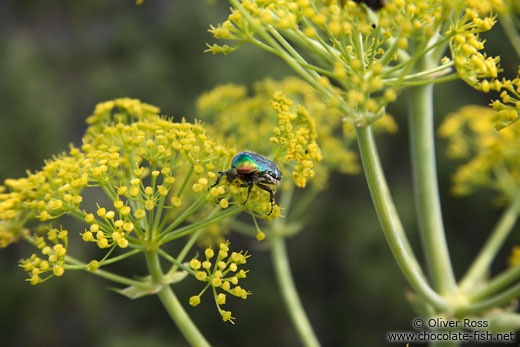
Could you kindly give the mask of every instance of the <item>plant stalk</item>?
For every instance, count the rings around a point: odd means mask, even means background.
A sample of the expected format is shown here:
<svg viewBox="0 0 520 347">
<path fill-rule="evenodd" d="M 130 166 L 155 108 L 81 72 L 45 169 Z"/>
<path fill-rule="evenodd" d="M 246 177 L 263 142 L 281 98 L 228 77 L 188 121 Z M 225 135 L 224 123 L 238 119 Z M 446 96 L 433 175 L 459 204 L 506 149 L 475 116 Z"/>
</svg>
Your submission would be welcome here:
<svg viewBox="0 0 520 347">
<path fill-rule="evenodd" d="M 407 241 L 393 203 L 379 160 L 371 128 L 370 126 L 356 128 L 358 143 L 365 174 L 370 192 L 377 215 L 382 228 L 390 248 L 400 268 L 408 282 L 418 295 L 423 298 L 437 309 L 444 312 L 449 306 L 447 301 L 433 290 L 429 285 L 424 276 Z"/>
<path fill-rule="evenodd" d="M 501 216 L 482 249 L 461 281 L 460 286 L 461 290 L 468 291 L 472 289 L 476 283 L 484 277 L 489 269 L 489 267 L 506 239 L 511 231 L 518 218 L 518 215 L 520 211 L 520 194 L 516 194 L 508 207 Z"/>
<path fill-rule="evenodd" d="M 300 338 L 302 344 L 307 347 L 321 346 L 305 313 L 293 280 L 289 264 L 284 238 L 276 233 L 272 233 L 270 238 L 272 259 L 278 283 L 287 309 Z"/>
<path fill-rule="evenodd" d="M 163 285 L 157 294 L 163 305 L 176 325 L 187 340 L 192 346 L 202 347 L 211 346 L 205 338 L 191 319 L 181 304 L 169 285 Z M 157 251 L 152 250 L 145 253 L 148 267 L 152 277 L 152 280 L 158 284 L 162 284 L 163 275 Z"/>
<path fill-rule="evenodd" d="M 433 84 L 410 88 L 409 120 L 410 126 L 410 140 L 415 199 L 416 207 L 421 238 L 430 276 L 434 287 L 441 295 L 453 291 L 456 287 L 456 283 L 452 268 L 443 224 L 437 179 L 435 152 L 435 135 L 433 119 Z M 427 55 L 418 61 L 418 70 L 429 70 L 433 64 L 429 60 L 429 56 Z"/>
</svg>

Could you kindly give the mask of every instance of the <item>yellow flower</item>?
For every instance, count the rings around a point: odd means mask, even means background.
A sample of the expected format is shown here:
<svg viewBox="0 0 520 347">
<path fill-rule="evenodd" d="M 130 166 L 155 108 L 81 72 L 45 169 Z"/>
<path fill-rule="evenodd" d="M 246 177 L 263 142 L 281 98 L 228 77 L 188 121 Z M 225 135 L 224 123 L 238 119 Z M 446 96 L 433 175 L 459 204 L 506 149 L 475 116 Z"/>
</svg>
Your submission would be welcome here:
<svg viewBox="0 0 520 347">
<path fill-rule="evenodd" d="M 227 293 L 240 298 L 246 299 L 251 293 L 237 285 L 239 278 L 244 278 L 247 271 L 240 270 L 243 277 L 233 275 L 237 270 L 239 266 L 245 264 L 247 259 L 250 256 L 242 252 L 233 252 L 228 258 L 229 246 L 229 242 L 219 244 L 219 251 L 216 259 L 214 263 L 209 260 L 214 257 L 215 253 L 210 247 L 205 250 L 206 259 L 203 263 L 196 259 L 190 260 L 190 266 L 193 270 L 204 269 L 195 273 L 195 278 L 200 281 L 207 283 L 215 288 L 219 288 Z M 221 305 L 226 304 L 226 295 L 223 293 L 218 293 L 214 290 L 214 295 L 218 310 L 221 315 L 226 315 L 225 311 L 221 309 Z M 200 293 L 199 296 L 192 296 L 190 299 L 190 305 L 197 306 L 192 304 L 192 300 L 198 304 L 200 301 Z M 232 319 L 229 317 L 223 321 Z M 229 275 L 230 270 L 232 274 Z"/>
<path fill-rule="evenodd" d="M 314 120 L 310 117 L 309 113 L 304 107 L 299 106 L 295 112 L 291 112 L 292 101 L 280 91 L 274 93 L 272 105 L 275 110 L 278 114 L 278 126 L 274 128 L 274 134 L 278 144 L 282 147 L 281 151 L 285 154 L 284 161 L 288 163 L 294 162 L 295 166 L 291 176 L 298 187 L 305 187 L 307 178 L 314 177 L 314 172 L 313 167 L 315 162 L 320 162 L 323 158 L 320 148 L 316 142 L 317 136 L 316 128 Z"/>
<path fill-rule="evenodd" d="M 312 167 L 299 166 L 299 174 L 294 174 L 300 186 L 305 185 L 311 176 L 315 186 L 322 187 L 326 186 L 328 171 L 331 169 L 350 174 L 358 173 L 360 169 L 355 152 L 345 147 L 341 139 L 334 136 L 343 126 L 343 114 L 323 102 L 308 83 L 292 76 L 279 82 L 268 79 L 254 85 L 252 96 L 248 96 L 248 91 L 244 86 L 234 85 L 222 85 L 201 96 L 197 102 L 197 113 L 214 123 L 214 135 L 221 141 L 231 146 L 252 150 L 258 153 L 267 154 L 273 152 L 273 158 L 280 167 L 285 177 L 291 177 L 296 163 L 292 158 L 290 162 L 285 161 L 285 151 L 289 148 L 287 139 L 282 139 L 281 125 L 285 136 L 298 136 L 292 143 L 293 158 L 297 152 L 305 154 L 305 147 L 297 140 L 306 142 L 316 159 L 320 158 L 319 151 L 326 154 L 319 163 L 312 158 Z M 273 95 L 280 90 L 287 100 L 291 100 L 288 113 L 296 114 L 297 119 L 291 121 L 289 129 L 278 121 L 284 122 L 287 114 L 278 112 L 272 107 Z M 255 130 L 251 131 L 250 124 L 255 124 Z M 298 156 L 299 161 L 307 160 Z M 353 137 L 353 132 L 347 135 Z M 285 189 L 283 183 L 280 189 Z M 218 195 L 215 190 L 212 194 Z M 280 106 L 279 101 L 275 106 Z"/>
<path fill-rule="evenodd" d="M 58 229 L 47 227 L 46 237 L 42 236 L 36 238 L 35 240 L 39 249 L 41 249 L 42 255 L 47 256 L 49 260 L 44 260 L 34 253 L 30 258 L 21 260 L 20 264 L 29 274 L 29 282 L 34 285 L 42 282 L 53 276 L 61 277 L 64 273 L 65 256 L 67 252 L 68 238 L 68 232 L 62 228 Z M 49 247 L 48 242 L 54 245 Z"/>
<path fill-rule="evenodd" d="M 200 304 L 200 297 L 198 296 L 191 296 L 189 300 L 189 304 L 192 306 L 196 306 Z"/>
<path fill-rule="evenodd" d="M 97 106 L 92 116 L 87 121 L 89 125 L 80 148 L 70 146 L 69 152 L 58 155 L 47 161 L 41 170 L 28 173 L 26 178 L 8 179 L 0 189 L 0 246 L 4 247 L 22 237 L 30 239 L 41 253 L 21 261 L 21 265 L 29 274 L 29 281 L 34 285 L 54 276 L 62 276 L 66 268 L 80 268 L 94 271 L 106 262 L 111 263 L 125 258 L 112 255 L 114 248 L 140 250 L 144 244 L 157 243 L 153 247 L 178 239 L 175 226 L 194 218 L 204 223 L 204 227 L 210 227 L 223 217 L 211 213 L 198 214 L 204 206 L 211 206 L 217 214 L 226 207 L 225 218 L 241 211 L 242 193 L 218 186 L 216 195 L 209 192 L 208 187 L 215 178 L 215 169 L 228 166 L 236 151 L 206 135 L 205 127 L 199 123 L 179 122 L 158 115 L 158 108 L 133 99 L 116 99 Z M 101 261 L 93 260 L 81 266 L 68 258 L 68 231 L 62 228 L 54 228 L 47 222 L 57 220 L 66 214 L 74 217 L 87 225 L 81 235 L 84 242 L 93 243 L 106 252 Z M 266 198 L 252 193 L 249 209 L 253 213 L 263 213 Z M 32 234 L 23 226 L 29 221 L 37 226 Z M 106 197 L 96 204 L 93 200 L 100 192 L 104 192 Z M 226 281 L 225 276 L 213 276 L 212 280 L 216 278 Z M 206 277 L 208 267 L 203 266 Z M 93 188 L 99 190 L 92 195 Z"/>
<path fill-rule="evenodd" d="M 499 131 L 494 126 L 494 121 L 501 116 L 491 108 L 479 106 L 465 106 L 454 113 L 449 114 L 439 129 L 439 135 L 448 139 L 447 154 L 454 158 L 468 160 L 459 167 L 453 176 L 453 192 L 459 195 L 465 195 L 483 187 L 497 191 L 501 199 L 510 199 L 520 183 L 520 171 L 517 164 L 520 157 L 520 125 L 516 123 Z"/>
</svg>

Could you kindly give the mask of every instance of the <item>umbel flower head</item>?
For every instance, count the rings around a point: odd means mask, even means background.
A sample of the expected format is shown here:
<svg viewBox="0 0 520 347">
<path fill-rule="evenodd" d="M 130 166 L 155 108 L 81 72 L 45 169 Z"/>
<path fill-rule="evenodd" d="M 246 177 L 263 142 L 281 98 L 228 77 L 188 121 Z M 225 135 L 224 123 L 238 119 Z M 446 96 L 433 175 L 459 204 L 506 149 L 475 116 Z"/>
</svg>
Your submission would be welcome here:
<svg viewBox="0 0 520 347">
<path fill-rule="evenodd" d="M 314 166 L 323 159 L 320 148 L 317 143 L 318 134 L 316 125 L 309 113 L 302 105 L 293 105 L 292 101 L 280 91 L 275 92 L 277 87 L 283 84 L 291 87 L 293 92 L 300 87 L 305 88 L 298 93 L 309 90 L 308 85 L 296 79 L 289 80 L 279 83 L 269 80 L 255 84 L 256 94 L 248 98 L 246 88 L 238 85 L 225 85 L 217 87 L 199 98 L 197 104 L 198 114 L 216 124 L 213 128 L 216 137 L 229 144 L 234 143 L 242 148 L 267 155 L 276 162 L 286 177 L 291 177 L 298 187 L 305 187 L 307 179 L 314 176 Z M 255 124 L 252 132 L 251 124 Z"/>
<path fill-rule="evenodd" d="M 211 288 L 218 310 L 222 317 L 223 321 L 228 321 L 234 324 L 232 315 L 230 311 L 223 310 L 221 306 L 226 303 L 227 294 L 246 299 L 251 293 L 238 285 L 239 280 L 245 278 L 248 271 L 238 268 L 245 263 L 250 256 L 242 252 L 233 252 L 229 255 L 229 242 L 220 244 L 216 255 L 212 248 L 206 248 L 204 254 L 206 259 L 202 262 L 196 258 L 192 259 L 189 264 L 192 270 L 197 272 L 195 274 L 196 279 L 207 284 L 198 295 L 191 297 L 189 301 L 192 306 L 197 306 L 201 301 L 200 297 L 207 290 Z M 223 291 L 219 293 L 217 289 Z"/>
<path fill-rule="evenodd" d="M 245 86 L 230 84 L 219 86 L 201 96 L 197 102 L 197 111 L 198 115 L 214 124 L 211 130 L 215 131 L 215 136 L 224 143 L 266 154 L 272 153 L 271 157 L 275 160 L 287 177 L 292 178 L 297 187 L 304 187 L 311 181 L 314 189 L 326 187 L 328 172 L 332 170 L 348 174 L 355 174 L 359 172 L 357 156 L 347 145 L 356 139 L 352 123 L 344 121 L 342 113 L 327 104 L 313 92 L 312 87 L 301 79 L 290 77 L 280 81 L 268 79 L 254 84 L 251 96 Z M 376 127 L 392 133 L 398 128 L 390 116 L 385 115 L 376 123 Z M 288 187 L 286 181 L 282 183 L 282 191 Z M 335 136 L 339 133 L 344 135 L 342 139 Z M 254 124 L 254 131 L 251 131 L 251 124 Z"/>
<path fill-rule="evenodd" d="M 232 45 L 209 44 L 208 52 L 228 54 L 248 42 L 280 57 L 296 72 L 331 106 L 340 110 L 345 118 L 357 126 L 369 125 L 384 115 L 386 105 L 394 101 L 401 90 L 406 87 L 446 81 L 460 78 L 473 87 L 485 92 L 492 90 L 502 91 L 501 98 L 492 105 L 500 112 L 499 128 L 508 125 L 518 118 L 516 82 L 497 78 L 500 71 L 499 58 L 488 56 L 484 50 L 484 42 L 479 35 L 483 32 L 491 30 L 495 23 L 495 14 L 511 9 L 510 2 L 501 0 L 461 0 L 449 1 L 427 0 L 387 0 L 380 3 L 385 6 L 372 6 L 371 2 L 343 0 L 261 0 L 229 0 L 233 7 L 226 21 L 209 29 L 216 39 L 229 41 Z M 442 57 L 449 46 L 451 58 Z"/>
<path fill-rule="evenodd" d="M 353 142 L 355 134 L 350 122 L 343 122 L 342 114 L 322 101 L 313 91 L 309 84 L 295 77 L 290 77 L 280 81 L 268 79 L 254 84 L 251 96 L 245 86 L 230 84 L 219 86 L 201 96 L 197 102 L 197 113 L 205 119 L 211 120 L 216 137 L 223 142 L 252 150 L 259 153 L 270 153 L 287 177 L 292 178 L 298 187 L 305 187 L 311 177 L 314 188 L 325 187 L 330 169 L 348 174 L 355 174 L 360 172 L 356 154 L 344 145 Z M 386 114 L 376 124 L 376 128 L 392 132 L 397 129 L 394 120 Z M 344 141 L 337 137 L 337 133 L 344 133 Z M 288 186 L 282 182 L 282 190 Z M 251 131 L 251 124 L 254 124 L 254 131 Z M 269 144 L 265 139 L 271 139 Z"/>
<path fill-rule="evenodd" d="M 157 115 L 158 109 L 134 99 L 116 99 L 97 106 L 93 115 L 88 118 L 89 127 L 80 147 L 70 146 L 70 150 L 47 161 L 41 170 L 28 173 L 26 178 L 8 179 L 0 189 L 0 245 L 4 247 L 22 238 L 34 244 L 39 251 L 20 263 L 29 274 L 31 284 L 37 284 L 53 276 L 60 276 L 68 269 L 86 269 L 93 271 L 104 265 L 180 238 L 247 209 L 253 213 L 263 213 L 270 208 L 268 197 L 253 193 L 244 207 L 241 188 L 234 189 L 224 186 L 208 189 L 217 176 L 217 168 L 229 166 L 236 151 L 228 146 L 222 145 L 207 136 L 203 125 L 199 123 L 179 122 Z M 80 234 L 83 241 L 106 251 L 105 257 L 81 265 L 68 255 L 68 238 Z M 69 232 L 60 222 L 63 215 L 70 215 L 86 224 L 82 231 Z M 203 215 L 195 222 L 186 225 L 186 220 L 206 205 L 214 207 L 210 214 Z M 105 197 L 94 203 L 91 199 L 94 191 L 103 192 Z"/>
<path fill-rule="evenodd" d="M 454 113 L 449 114 L 439 129 L 439 135 L 449 140 L 447 151 L 449 156 L 456 159 L 465 160 L 465 163 L 458 168 L 453 177 L 453 193 L 460 195 L 465 195 L 473 192 L 479 188 L 487 188 L 496 191 L 501 199 L 509 200 L 517 191 L 520 184 L 520 172 L 518 164 L 520 160 L 520 125 L 516 123 L 504 129 L 496 130 L 493 126 L 495 120 L 501 116 L 493 108 L 478 106 L 465 106 Z"/>
</svg>

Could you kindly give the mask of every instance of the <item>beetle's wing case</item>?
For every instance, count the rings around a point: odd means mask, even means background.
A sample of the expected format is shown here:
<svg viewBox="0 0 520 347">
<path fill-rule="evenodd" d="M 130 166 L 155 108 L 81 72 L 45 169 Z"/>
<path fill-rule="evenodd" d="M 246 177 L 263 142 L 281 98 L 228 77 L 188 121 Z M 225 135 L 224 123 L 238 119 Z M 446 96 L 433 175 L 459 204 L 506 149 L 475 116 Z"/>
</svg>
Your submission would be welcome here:
<svg viewBox="0 0 520 347">
<path fill-rule="evenodd" d="M 278 185 L 282 179 L 282 175 L 281 171 L 277 167 L 276 163 L 261 155 L 251 152 L 240 152 L 236 157 L 240 156 L 240 158 L 247 157 L 247 160 L 252 160 L 254 165 L 256 166 L 256 169 L 251 171 L 241 171 L 242 174 L 245 174 L 253 172 L 258 172 L 259 176 L 263 178 L 263 183 Z"/>
<path fill-rule="evenodd" d="M 266 171 L 277 180 L 280 181 L 282 177 L 282 173 L 281 172 L 278 168 L 275 162 L 274 162 L 263 156 L 259 155 L 255 153 L 250 153 L 254 155 L 255 161 L 257 162 L 260 171 Z"/>
<path fill-rule="evenodd" d="M 254 153 L 248 152 L 241 152 L 234 156 L 232 163 L 232 167 L 236 169 L 239 174 L 245 174 L 254 172 L 258 171 L 259 167 L 256 159 L 257 159 L 258 155 Z"/>
</svg>

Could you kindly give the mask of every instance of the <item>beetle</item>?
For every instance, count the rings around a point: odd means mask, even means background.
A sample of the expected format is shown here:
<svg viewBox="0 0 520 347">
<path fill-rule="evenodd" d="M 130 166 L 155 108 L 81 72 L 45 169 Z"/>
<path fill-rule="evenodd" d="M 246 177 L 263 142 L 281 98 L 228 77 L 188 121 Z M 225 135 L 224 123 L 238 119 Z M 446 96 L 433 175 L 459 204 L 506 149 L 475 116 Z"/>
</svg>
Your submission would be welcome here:
<svg viewBox="0 0 520 347">
<path fill-rule="evenodd" d="M 274 197 L 274 193 L 270 185 L 278 186 L 280 184 L 282 177 L 282 173 L 277 167 L 276 163 L 261 155 L 251 152 L 240 152 L 234 156 L 230 169 L 225 171 L 220 171 L 215 183 L 211 187 L 217 186 L 225 175 L 229 183 L 238 178 L 242 182 L 241 187 L 248 187 L 247 198 L 243 204 L 247 203 L 252 189 L 254 185 L 270 193 L 271 211 L 266 215 L 270 215 L 273 211 L 275 202 Z"/>
</svg>

